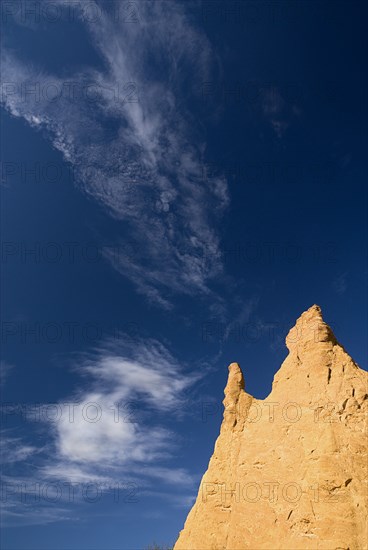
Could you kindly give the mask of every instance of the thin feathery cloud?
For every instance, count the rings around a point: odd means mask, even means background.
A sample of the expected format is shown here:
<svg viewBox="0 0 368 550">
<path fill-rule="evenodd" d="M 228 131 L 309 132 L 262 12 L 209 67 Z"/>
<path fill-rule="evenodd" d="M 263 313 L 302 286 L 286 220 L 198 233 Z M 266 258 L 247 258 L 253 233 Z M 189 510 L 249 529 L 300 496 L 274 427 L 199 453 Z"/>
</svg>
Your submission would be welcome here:
<svg viewBox="0 0 368 550">
<path fill-rule="evenodd" d="M 80 20 L 88 28 L 93 46 L 104 61 L 104 70 L 86 67 L 80 72 L 64 78 L 46 73 L 42 68 L 27 65 L 10 52 L 5 52 L 2 59 L 3 85 L 2 103 L 13 116 L 24 118 L 32 127 L 44 130 L 66 161 L 72 165 L 77 180 L 83 190 L 101 204 L 108 214 L 120 223 L 119 229 L 133 244 L 129 254 L 114 254 L 107 248 L 106 257 L 118 271 L 133 282 L 139 292 L 166 309 L 172 308 L 172 295 L 178 293 L 194 296 L 216 296 L 210 289 L 211 280 L 221 275 L 223 269 L 219 238 L 215 226 L 229 203 L 227 182 L 220 176 L 207 181 L 203 178 L 206 150 L 205 140 L 200 138 L 198 124 L 186 107 L 187 96 L 198 93 L 198 83 L 210 74 L 214 60 L 208 40 L 194 25 L 181 4 L 160 2 L 141 2 L 139 23 L 128 25 L 113 18 L 101 7 L 98 21 L 85 17 L 86 11 L 93 10 L 93 2 L 80 3 Z M 40 92 L 36 98 L 26 91 L 35 87 Z M 124 245 L 126 239 L 117 239 L 117 245 Z"/>
<path fill-rule="evenodd" d="M 17 462 L 23 462 L 27 460 L 37 454 L 43 450 L 33 445 L 26 444 L 18 437 L 9 437 L 4 429 L 0 434 L 1 443 L 0 450 L 0 461 L 2 465 L 9 464 L 13 464 Z"/>
<path fill-rule="evenodd" d="M 29 503 L 23 503 L 11 502 L 7 501 L 6 503 L 1 503 L 0 507 L 1 511 L 1 527 L 17 527 L 24 526 L 45 525 L 61 521 L 72 522 L 77 522 L 79 518 L 66 507 L 54 506 L 56 505 L 50 506 L 50 504 L 38 505 L 33 502 Z"/>
</svg>

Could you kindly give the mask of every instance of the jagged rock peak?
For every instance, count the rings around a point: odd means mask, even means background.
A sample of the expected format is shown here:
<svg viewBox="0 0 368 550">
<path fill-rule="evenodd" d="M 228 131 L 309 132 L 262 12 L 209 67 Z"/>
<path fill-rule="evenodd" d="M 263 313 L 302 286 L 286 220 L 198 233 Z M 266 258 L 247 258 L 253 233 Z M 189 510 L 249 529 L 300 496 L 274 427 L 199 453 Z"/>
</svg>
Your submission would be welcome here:
<svg viewBox="0 0 368 550">
<path fill-rule="evenodd" d="M 295 325 L 289 332 L 286 338 L 286 344 L 289 350 L 292 351 L 301 346 L 305 346 L 307 344 L 315 344 L 323 342 L 330 342 L 334 345 L 337 341 L 332 330 L 323 320 L 321 308 L 317 305 L 313 305 L 298 318 Z"/>
<path fill-rule="evenodd" d="M 224 391 L 225 395 L 234 396 L 234 397 L 239 394 L 241 390 L 244 390 L 244 379 L 242 371 L 238 363 L 234 362 L 228 366 L 229 374 L 228 381 Z"/>
</svg>

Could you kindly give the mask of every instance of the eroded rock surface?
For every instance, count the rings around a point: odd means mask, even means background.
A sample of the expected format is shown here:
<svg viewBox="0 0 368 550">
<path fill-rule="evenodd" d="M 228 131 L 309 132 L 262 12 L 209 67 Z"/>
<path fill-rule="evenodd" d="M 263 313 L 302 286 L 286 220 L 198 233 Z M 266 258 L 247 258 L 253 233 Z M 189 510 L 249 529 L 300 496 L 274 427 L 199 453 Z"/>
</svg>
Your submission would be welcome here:
<svg viewBox="0 0 368 550">
<path fill-rule="evenodd" d="M 300 549 L 359 550 L 367 548 L 368 535 L 367 526 L 368 469 L 367 442 L 368 374 L 358 367 L 337 341 L 330 327 L 323 321 L 320 308 L 313 305 L 308 311 L 304 312 L 286 338 L 289 354 L 276 374 L 270 395 L 265 400 L 257 400 L 245 391 L 242 371 L 237 363 L 229 365 L 229 376 L 225 391 L 223 422 L 207 472 L 203 476 L 196 501 L 174 547 L 175 550 L 296 550 Z"/>
</svg>

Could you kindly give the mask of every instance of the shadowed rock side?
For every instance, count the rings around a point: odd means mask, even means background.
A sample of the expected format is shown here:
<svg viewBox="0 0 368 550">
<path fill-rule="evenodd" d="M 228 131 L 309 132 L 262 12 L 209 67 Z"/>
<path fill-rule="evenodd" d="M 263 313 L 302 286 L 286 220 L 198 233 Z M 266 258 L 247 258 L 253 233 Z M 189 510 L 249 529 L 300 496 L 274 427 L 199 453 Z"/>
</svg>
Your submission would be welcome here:
<svg viewBox="0 0 368 550">
<path fill-rule="evenodd" d="M 270 395 L 264 400 L 257 400 L 244 391 L 243 374 L 237 362 L 229 365 L 229 376 L 225 391 L 223 422 L 207 472 L 203 476 L 196 501 L 174 546 L 174 550 L 243 550 L 247 549 L 288 550 L 309 549 L 348 550 L 361 550 L 367 547 L 367 480 L 368 476 L 366 418 L 368 406 L 367 373 L 359 368 L 336 340 L 329 326 L 323 321 L 320 308 L 313 305 L 308 311 L 304 312 L 286 338 L 289 354 L 276 374 Z"/>
</svg>

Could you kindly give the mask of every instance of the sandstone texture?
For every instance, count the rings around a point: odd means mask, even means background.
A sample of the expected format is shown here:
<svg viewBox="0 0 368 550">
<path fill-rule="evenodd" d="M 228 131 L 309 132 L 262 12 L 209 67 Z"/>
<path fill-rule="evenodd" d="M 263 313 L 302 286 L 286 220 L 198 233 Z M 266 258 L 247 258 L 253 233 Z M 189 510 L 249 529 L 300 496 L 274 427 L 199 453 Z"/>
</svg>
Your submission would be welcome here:
<svg viewBox="0 0 368 550">
<path fill-rule="evenodd" d="M 368 490 L 367 484 L 368 472 L 367 443 L 368 374 L 357 365 L 338 342 L 329 326 L 323 321 L 320 308 L 314 305 L 302 314 L 285 339 L 289 353 L 275 377 L 270 395 L 264 400 L 256 400 L 244 390 L 243 374 L 237 362 L 229 365 L 229 377 L 225 390 L 223 422 L 207 472 L 203 476 L 196 501 L 174 546 L 174 550 L 277 550 L 319 549 L 338 550 L 362 550 L 367 548 L 368 534 L 367 510 Z"/>
</svg>

